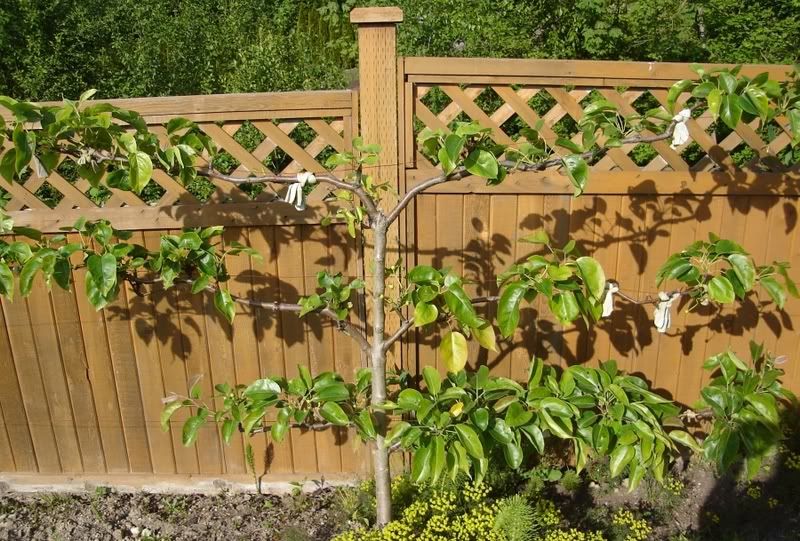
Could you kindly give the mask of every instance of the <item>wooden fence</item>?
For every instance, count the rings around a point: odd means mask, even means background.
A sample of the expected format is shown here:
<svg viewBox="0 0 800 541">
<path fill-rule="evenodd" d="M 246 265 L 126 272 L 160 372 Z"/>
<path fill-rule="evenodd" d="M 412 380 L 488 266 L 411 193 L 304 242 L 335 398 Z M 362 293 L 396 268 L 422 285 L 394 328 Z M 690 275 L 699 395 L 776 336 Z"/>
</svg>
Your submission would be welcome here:
<svg viewBox="0 0 800 541">
<path fill-rule="evenodd" d="M 204 430 L 195 447 L 180 446 L 180 416 L 167 434 L 159 429 L 160 398 L 170 391 L 184 392 L 190 375 L 204 373 L 204 392 L 221 381 L 247 382 L 263 374 L 294 374 L 299 362 L 315 371 L 334 368 L 349 376 L 364 362 L 358 350 L 327 326 L 304 327 L 291 315 L 275 317 L 261 310 L 240 313 L 232 328 L 216 316 L 209 299 L 171 292 L 143 299 L 126 290 L 119 301 L 102 312 L 93 311 L 81 294 L 37 287 L 27 300 L 3 301 L 0 313 L 0 468 L 6 478 L 102 478 L 110 482 L 143 478 L 178 482 L 203 478 L 247 479 L 242 440 L 225 447 L 212 427 Z M 782 166 L 774 159 L 790 144 L 784 119 L 778 119 L 766 141 L 749 125 L 725 133 L 705 114 L 689 122 L 690 142 L 674 150 L 665 142 L 614 149 L 593 165 L 587 195 L 573 199 L 570 183 L 558 171 L 516 174 L 494 188 L 473 177 L 439 186 L 410 206 L 396 235 L 395 248 L 410 262 L 447 266 L 473 280 L 473 293 L 494 294 L 493 276 L 530 251 L 518 238 L 544 227 L 558 243 L 574 237 L 583 251 L 595 255 L 625 292 L 639 297 L 656 294 L 655 270 L 667 255 L 713 231 L 743 243 L 757 261 L 787 260 L 800 270 L 800 242 L 797 231 L 800 176 L 797 166 Z M 397 9 L 354 11 L 359 28 L 360 90 L 119 100 L 124 106 L 142 112 L 152 126 L 177 115 L 192 118 L 231 156 L 232 168 L 240 173 L 274 167 L 283 171 L 320 170 L 324 153 L 345 148 L 355 132 L 383 146 L 380 175 L 403 190 L 436 172 L 436 166 L 418 152 L 414 136 L 423 126 L 448 128 L 454 121 L 472 119 L 490 128 L 498 143 L 510 143 L 520 128 L 543 120 L 543 137 L 574 136 L 583 100 L 600 93 L 626 113 L 664 103 L 669 85 L 693 74 L 684 64 L 475 59 L 396 58 L 394 30 L 402 15 Z M 117 227 L 135 230 L 135 239 L 153 247 L 164 230 L 211 224 L 229 225 L 224 240 L 248 243 L 265 255 L 263 263 L 240 261 L 232 268 L 234 293 L 289 301 L 314 288 L 316 271 L 327 267 L 363 277 L 370 247 L 351 240 L 340 225 L 319 228 L 324 205 L 316 198 L 305 213 L 271 201 L 275 194 L 253 195 L 218 184 L 205 202 L 167 176 L 157 176 L 159 198 L 146 203 L 132 194 L 116 191 L 99 207 L 82 184 L 56 174 L 10 187 L 8 208 L 18 223 L 54 231 L 81 216 L 110 219 Z M 539 302 L 527 308 L 516 336 L 493 355 L 474 349 L 470 358 L 501 374 L 522 378 L 532 353 L 563 366 L 613 357 L 627 370 L 641 373 L 685 405 L 694 402 L 706 377 L 700 366 L 706 356 L 732 346 L 743 352 L 752 337 L 788 357 L 786 382 L 800 391 L 800 336 L 792 321 L 800 321 L 800 303 L 792 300 L 782 312 L 767 304 L 762 295 L 721 313 L 703 310 L 678 315 L 669 334 L 655 332 L 650 309 L 625 305 L 597 327 L 560 327 Z M 367 455 L 351 433 L 293 431 L 287 444 L 271 446 L 266 437 L 258 441 L 255 460 L 266 479 L 363 474 Z M 396 360 L 414 373 L 427 364 L 438 364 L 435 332 L 414 335 L 394 352 Z M 744 66 L 744 72 L 784 78 L 787 66 Z M 760 154 L 776 172 L 759 172 L 753 161 Z M 44 183 L 63 196 L 41 200 Z M 83 276 L 76 272 L 76 290 L 81 292 Z M 238 130 L 251 130 L 248 145 Z"/>
</svg>

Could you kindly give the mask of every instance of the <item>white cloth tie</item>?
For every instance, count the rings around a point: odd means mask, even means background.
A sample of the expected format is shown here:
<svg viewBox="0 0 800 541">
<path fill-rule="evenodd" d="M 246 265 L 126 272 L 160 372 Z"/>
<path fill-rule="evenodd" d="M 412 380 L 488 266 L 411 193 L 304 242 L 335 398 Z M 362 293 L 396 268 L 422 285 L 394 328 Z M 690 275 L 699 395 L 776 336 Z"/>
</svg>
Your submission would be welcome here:
<svg viewBox="0 0 800 541">
<path fill-rule="evenodd" d="M 297 173 L 297 181 L 288 185 L 284 200 L 287 203 L 293 204 L 297 211 L 304 211 L 306 207 L 304 188 L 307 184 L 316 184 L 316 177 L 312 172 L 304 171 Z"/>
<path fill-rule="evenodd" d="M 613 281 L 606 281 L 606 294 L 604 298 L 603 305 L 603 309 L 601 317 L 605 318 L 610 316 L 613 311 L 614 307 L 614 293 L 619 292 L 619 287 L 617 283 Z"/>
<path fill-rule="evenodd" d="M 674 149 L 687 143 L 689 139 L 689 132 L 686 123 L 691 117 L 691 110 L 687 108 L 682 110 L 676 115 L 673 118 L 673 122 L 676 122 L 673 131 L 671 148 Z"/>
<path fill-rule="evenodd" d="M 671 325 L 671 305 L 681 296 L 681 292 L 675 292 L 671 294 L 664 292 L 658 292 L 659 301 L 654 311 L 654 323 L 659 333 L 665 333 Z"/>
</svg>

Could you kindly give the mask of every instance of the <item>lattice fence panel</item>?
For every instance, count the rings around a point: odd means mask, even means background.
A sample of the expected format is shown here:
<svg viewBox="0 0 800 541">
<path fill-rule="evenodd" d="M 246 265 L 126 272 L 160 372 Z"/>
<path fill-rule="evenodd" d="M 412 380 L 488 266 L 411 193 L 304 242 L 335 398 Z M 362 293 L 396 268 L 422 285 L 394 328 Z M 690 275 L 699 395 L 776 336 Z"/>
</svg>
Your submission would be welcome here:
<svg viewBox="0 0 800 541">
<path fill-rule="evenodd" d="M 633 89 L 501 84 L 418 83 L 413 85 L 413 115 L 415 136 L 423 127 L 451 130 L 455 122 L 472 120 L 491 130 L 491 137 L 497 144 L 512 145 L 518 140 L 521 128 L 533 126 L 542 121 L 541 135 L 557 157 L 567 152 L 555 146 L 556 137 L 566 137 L 577 143 L 581 142 L 580 124 L 583 108 L 590 99 L 601 96 L 615 104 L 622 115 L 633 115 L 655 107 L 665 110 L 667 89 Z M 760 131 L 757 120 L 730 130 L 714 122 L 706 110 L 697 109 L 693 119 L 689 121 L 690 141 L 674 149 L 665 141 L 635 145 L 631 144 L 610 150 L 591 166 L 596 171 L 709 171 L 723 169 L 769 170 L 778 172 L 800 170 L 800 158 L 784 155 L 791 152 L 788 120 L 780 117 Z M 416 169 L 435 168 L 436 163 L 415 149 Z M 687 93 L 678 100 L 678 107 L 683 106 L 691 97 Z"/>
<path fill-rule="evenodd" d="M 141 112 L 152 131 L 158 135 L 163 145 L 168 144 L 165 123 L 172 117 L 185 117 L 197 122 L 201 130 L 213 139 L 219 151 L 213 158 L 206 153 L 200 156 L 197 165 L 203 169 L 211 164 L 215 170 L 236 177 L 257 176 L 267 174 L 294 174 L 303 170 L 322 172 L 329 155 L 349 149 L 354 132 L 356 93 L 349 91 L 261 94 L 123 100 L 119 105 Z M 126 223 L 135 223 L 140 208 L 143 222 L 146 216 L 201 216 L 204 208 L 214 207 L 208 219 L 216 219 L 223 210 L 218 205 L 237 205 L 243 213 L 255 213 L 253 204 L 273 201 L 280 195 L 268 186 L 256 185 L 238 186 L 224 180 L 201 177 L 186 185 L 162 171 L 155 171 L 151 181 L 140 194 L 107 188 L 103 182 L 98 189 L 77 175 L 77 162 L 69 157 L 62 157 L 57 167 L 46 176 L 40 178 L 35 170 L 27 171 L 19 183 L 0 183 L 0 207 L 21 223 L 40 225 L 50 230 L 69 224 L 72 217 L 86 213 L 93 218 L 118 219 L 124 212 Z M 312 206 L 324 197 L 323 190 L 315 190 L 308 199 Z M 279 203 L 270 215 L 279 217 L 283 212 Z M 167 225 L 178 225 L 182 218 L 170 218 Z M 239 223 L 247 220 L 240 214 Z"/>
</svg>

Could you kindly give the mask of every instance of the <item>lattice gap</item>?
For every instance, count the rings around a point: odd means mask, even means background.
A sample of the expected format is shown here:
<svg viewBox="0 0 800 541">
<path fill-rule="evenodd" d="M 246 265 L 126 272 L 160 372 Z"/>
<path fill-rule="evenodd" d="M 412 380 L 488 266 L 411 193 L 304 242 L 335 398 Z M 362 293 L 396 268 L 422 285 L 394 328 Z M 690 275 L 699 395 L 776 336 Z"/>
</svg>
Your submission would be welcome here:
<svg viewBox="0 0 800 541">
<path fill-rule="evenodd" d="M 446 107 L 452 103 L 452 99 L 443 91 L 439 87 L 434 87 L 427 92 L 420 100 L 434 115 L 439 115 Z"/>
<path fill-rule="evenodd" d="M 61 202 L 64 197 L 62 193 L 55 188 L 48 182 L 44 181 L 38 189 L 32 194 L 35 196 L 47 206 L 52 209 L 56 207 Z"/>
<path fill-rule="evenodd" d="M 639 143 L 632 148 L 627 154 L 636 165 L 643 168 L 660 154 L 655 150 L 651 144 L 645 143 Z"/>
</svg>

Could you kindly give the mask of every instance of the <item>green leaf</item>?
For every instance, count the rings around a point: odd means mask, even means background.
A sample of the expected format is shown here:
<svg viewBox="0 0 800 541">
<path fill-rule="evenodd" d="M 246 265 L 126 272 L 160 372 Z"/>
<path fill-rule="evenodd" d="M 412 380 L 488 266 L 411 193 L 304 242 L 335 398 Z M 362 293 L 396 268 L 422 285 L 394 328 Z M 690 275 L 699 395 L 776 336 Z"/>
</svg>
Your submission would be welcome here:
<svg viewBox="0 0 800 541">
<path fill-rule="evenodd" d="M 199 429 L 206 421 L 205 415 L 201 415 L 199 414 L 188 418 L 183 427 L 182 434 L 182 442 L 184 446 L 192 445 L 197 439 Z"/>
<path fill-rule="evenodd" d="M 275 442 L 280 443 L 283 441 L 288 430 L 288 420 L 279 418 L 278 421 L 273 424 L 270 429 L 270 433 L 272 438 Z"/>
<path fill-rule="evenodd" d="M 404 421 L 400 421 L 392 427 L 386 435 L 385 441 L 386 447 L 391 446 L 394 442 L 399 440 L 411 427 L 410 423 Z"/>
<path fill-rule="evenodd" d="M 226 419 L 223 423 L 221 430 L 221 434 L 223 439 L 226 444 L 229 444 L 236 429 L 237 423 L 232 419 Z"/>
<path fill-rule="evenodd" d="M 719 115 L 720 107 L 721 107 L 722 95 L 719 89 L 715 88 L 710 91 L 706 99 L 707 100 L 708 108 L 715 120 Z"/>
<path fill-rule="evenodd" d="M 737 81 L 736 77 L 732 74 L 727 72 L 721 72 L 719 75 L 719 79 L 720 89 L 729 94 L 735 94 L 737 87 Z"/>
<path fill-rule="evenodd" d="M 468 355 L 467 344 L 466 338 L 460 332 L 450 331 L 443 338 L 439 347 L 439 351 L 446 368 L 450 372 L 458 372 L 463 369 L 466 364 Z"/>
<path fill-rule="evenodd" d="M 169 430 L 169 422 L 173 414 L 179 409 L 183 406 L 182 401 L 177 399 L 171 401 L 166 404 L 160 415 L 160 421 L 162 430 L 166 432 Z"/>
<path fill-rule="evenodd" d="M 564 324 L 569 324 L 575 320 L 580 314 L 580 309 L 576 297 L 572 291 L 562 291 L 551 298 L 548 303 L 551 310 L 556 317 Z"/>
<path fill-rule="evenodd" d="M 483 446 L 476 432 L 469 425 L 463 424 L 457 424 L 453 426 L 459 439 L 459 440 L 464 446 L 468 454 L 474 458 L 479 459 L 484 458 L 484 453 Z"/>
<path fill-rule="evenodd" d="M 38 257 L 30 258 L 23 267 L 20 273 L 19 282 L 20 292 L 23 297 L 28 295 L 32 288 L 33 280 L 36 274 L 42 267 L 42 260 Z"/>
<path fill-rule="evenodd" d="M 736 96 L 729 96 L 727 95 L 722 97 L 720 111 L 720 117 L 729 128 L 734 129 L 739 123 L 741 119 L 742 111 Z"/>
<path fill-rule="evenodd" d="M 522 426 L 528 423 L 533 416 L 533 412 L 526 409 L 521 405 L 519 401 L 516 401 L 510 404 L 506 412 L 505 422 L 509 427 L 514 428 Z"/>
<path fill-rule="evenodd" d="M 618 445 L 612 452 L 610 456 L 610 474 L 612 478 L 621 474 L 624 469 L 633 458 L 635 454 L 634 447 L 631 445 Z"/>
<path fill-rule="evenodd" d="M 531 443 L 540 454 L 544 453 L 545 445 L 544 434 L 539 426 L 532 424 L 530 424 L 525 426 L 521 427 L 522 434 L 526 436 Z"/>
<path fill-rule="evenodd" d="M 400 408 L 407 411 L 416 411 L 420 404 L 423 398 L 422 394 L 415 389 L 409 389 L 411 388 L 403 390 L 399 393 L 397 403 Z"/>
<path fill-rule="evenodd" d="M 778 425 L 780 421 L 774 396 L 764 393 L 751 393 L 745 396 L 745 400 L 752 405 L 755 410 L 770 423 L 774 425 Z"/>
<path fill-rule="evenodd" d="M 480 149 L 476 149 L 469 154 L 464 163 L 466 170 L 471 174 L 488 179 L 495 179 L 498 175 L 498 162 L 494 155 L 487 151 Z"/>
<path fill-rule="evenodd" d="M 321 401 L 342 402 L 348 400 L 350 397 L 350 393 L 346 385 L 342 382 L 335 382 L 323 385 L 322 385 L 316 389 L 316 393 L 317 399 Z"/>
<path fill-rule="evenodd" d="M 485 408 L 476 408 L 470 415 L 470 420 L 479 430 L 484 431 L 487 429 L 489 422 L 489 411 Z"/>
<path fill-rule="evenodd" d="M 35 133 L 24 131 L 19 123 L 13 134 L 13 141 L 16 152 L 15 157 L 15 171 L 19 176 L 28 165 L 33 157 L 33 148 L 35 145 Z"/>
<path fill-rule="evenodd" d="M 451 284 L 443 295 L 448 308 L 456 317 L 460 324 L 469 327 L 476 327 L 481 324 L 471 300 L 460 285 L 455 284 Z"/>
<path fill-rule="evenodd" d="M 729 303 L 735 301 L 735 295 L 733 286 L 729 280 L 723 276 L 716 276 L 709 281 L 708 286 L 709 297 L 713 300 L 720 303 Z"/>
<path fill-rule="evenodd" d="M 521 242 L 548 245 L 550 244 L 550 240 L 549 236 L 546 231 L 542 230 L 538 230 L 533 233 L 522 237 L 518 240 Z"/>
<path fill-rule="evenodd" d="M 687 432 L 683 430 L 674 430 L 669 433 L 669 437 L 675 441 L 687 447 L 693 451 L 698 453 L 702 451 L 701 447 L 693 436 Z"/>
<path fill-rule="evenodd" d="M 600 264 L 594 259 L 590 257 L 580 257 L 575 261 L 578 267 L 589 294 L 597 301 L 602 301 L 605 288 L 606 278 L 603 270 Z"/>
<path fill-rule="evenodd" d="M 769 99 L 764 91 L 760 88 L 751 86 L 745 90 L 745 94 L 754 107 L 757 115 L 763 119 L 766 118 L 769 112 Z"/>
<path fill-rule="evenodd" d="M 7 151 L 0 160 L 0 174 L 8 183 L 12 183 L 14 181 L 14 177 L 16 173 L 15 166 L 16 154 L 16 150 L 12 148 Z"/>
<path fill-rule="evenodd" d="M 455 162 L 451 160 L 449 155 L 444 147 L 443 147 L 438 150 L 437 156 L 439 160 L 439 164 L 444 174 L 447 175 L 451 173 L 456 167 Z"/>
<path fill-rule="evenodd" d="M 72 275 L 71 273 L 72 268 L 68 257 L 59 256 L 56 260 L 53 271 L 53 277 L 58 285 L 63 289 L 70 292 L 70 287 Z M 1 276 L 0 280 L 2 280 Z"/>
<path fill-rule="evenodd" d="M 523 452 L 521 447 L 517 441 L 508 443 L 503 446 L 503 452 L 505 460 L 509 467 L 515 470 L 521 466 L 523 459 Z"/>
<path fill-rule="evenodd" d="M 790 123 L 790 129 L 792 133 L 792 138 L 794 143 L 796 144 L 800 143 L 800 108 L 795 108 L 788 111 L 787 115 Z"/>
<path fill-rule="evenodd" d="M 407 276 L 409 281 L 416 284 L 421 284 L 434 282 L 438 282 L 441 278 L 441 274 L 438 270 L 426 265 L 420 265 L 413 268 L 409 271 Z"/>
<path fill-rule="evenodd" d="M 487 323 L 480 327 L 472 327 L 472 334 L 481 346 L 485 349 L 495 352 L 497 351 L 496 337 L 494 328 L 491 324 Z"/>
<path fill-rule="evenodd" d="M 438 395 L 441 388 L 441 379 L 438 371 L 434 367 L 430 366 L 423 367 L 423 378 L 426 384 L 428 391 L 428 393 L 435 396 Z"/>
<path fill-rule="evenodd" d="M 431 467 L 431 482 L 436 483 L 440 477 L 446 463 L 446 460 L 444 444 L 444 437 L 438 435 L 433 438 L 431 445 L 432 446 L 430 455 Z"/>
<path fill-rule="evenodd" d="M 582 194 L 585 189 L 588 180 L 589 170 L 588 164 L 586 162 L 581 156 L 575 155 L 571 155 L 562 158 L 562 164 L 567 174 L 567 175 L 574 187 L 574 194 L 576 197 Z"/>
<path fill-rule="evenodd" d="M 325 402 L 319 410 L 320 415 L 329 422 L 337 426 L 347 426 L 349 423 L 349 418 L 340 405 L 335 402 Z"/>
<path fill-rule="evenodd" d="M 628 488 L 628 493 L 633 492 L 639 485 L 645 474 L 647 470 L 645 467 L 636 460 L 633 460 L 630 465 L 630 472 L 628 480 L 629 487 Z"/>
<path fill-rule="evenodd" d="M 131 188 L 136 194 L 141 193 L 142 189 L 146 186 L 152 177 L 153 169 L 152 161 L 146 153 L 138 151 L 129 156 L 129 172 Z"/>
<path fill-rule="evenodd" d="M 99 165 L 93 162 L 90 162 L 85 164 L 80 164 L 77 169 L 78 175 L 88 180 L 92 187 L 98 188 L 105 173 L 105 169 Z"/>
<path fill-rule="evenodd" d="M 225 318 L 228 322 L 232 324 L 236 311 L 235 305 L 231 295 L 226 289 L 218 288 L 214 296 L 214 304 L 217 309 Z"/>
<path fill-rule="evenodd" d="M 264 399 L 270 396 L 274 396 L 279 394 L 283 391 L 278 383 L 268 378 L 263 378 L 254 381 L 244 389 L 243 395 L 253 399 Z"/>
<path fill-rule="evenodd" d="M 5 261 L 0 260 L 0 296 L 3 296 L 13 301 L 14 285 L 14 279 L 12 271 Z"/>
<path fill-rule="evenodd" d="M 100 256 L 93 254 L 87 260 L 87 268 L 89 273 L 104 296 L 108 294 L 115 286 L 117 282 L 117 261 L 113 254 L 107 253 Z"/>
<path fill-rule="evenodd" d="M 728 261 L 737 277 L 746 291 L 750 291 L 754 287 L 756 275 L 756 270 L 750 258 L 741 254 L 732 254 L 727 256 Z"/>
<path fill-rule="evenodd" d="M 675 113 L 675 105 L 677 100 L 680 95 L 688 90 L 694 83 L 692 80 L 685 79 L 674 83 L 668 92 L 667 99 L 667 105 L 670 113 Z"/>
<path fill-rule="evenodd" d="M 571 140 L 566 138 L 559 137 L 555 141 L 555 145 L 559 146 L 568 150 L 573 153 L 578 154 L 582 153 L 585 150 Z"/>
<path fill-rule="evenodd" d="M 416 484 L 421 484 L 431 475 L 432 453 L 432 444 L 427 446 L 421 447 L 415 451 L 412 459 L 411 478 L 412 482 Z"/>
<path fill-rule="evenodd" d="M 519 310 L 520 304 L 524 296 L 528 289 L 527 284 L 520 282 L 515 282 L 508 285 L 502 292 L 498 305 L 497 319 L 500 330 L 503 337 L 507 338 L 513 334 L 519 323 Z"/>
<path fill-rule="evenodd" d="M 760 283 L 767 291 L 770 296 L 779 308 L 783 310 L 787 297 L 784 288 L 771 276 L 760 278 Z"/>
<path fill-rule="evenodd" d="M 556 416 L 561 417 L 572 417 L 572 410 L 566 402 L 558 398 L 552 397 L 547 397 L 542 399 L 540 406 L 544 409 Z"/>
<path fill-rule="evenodd" d="M 192 294 L 196 294 L 200 292 L 205 290 L 208 286 L 210 282 L 210 276 L 203 274 L 198 277 L 192 284 L 191 290 Z"/>
</svg>

